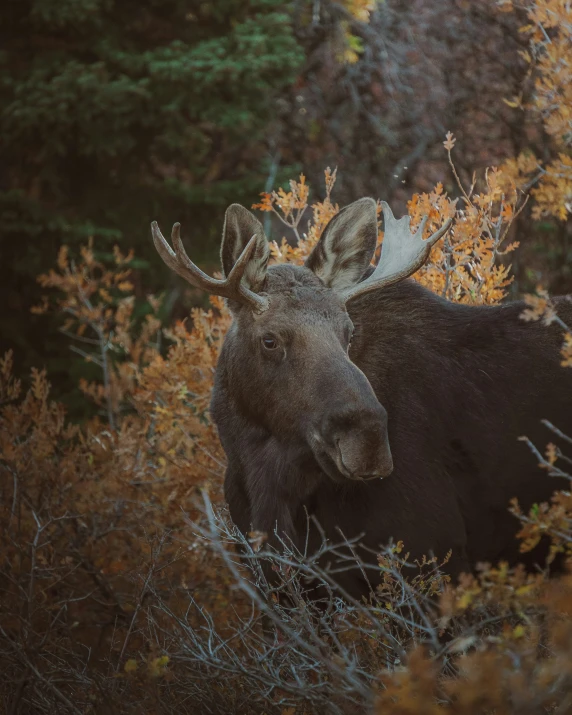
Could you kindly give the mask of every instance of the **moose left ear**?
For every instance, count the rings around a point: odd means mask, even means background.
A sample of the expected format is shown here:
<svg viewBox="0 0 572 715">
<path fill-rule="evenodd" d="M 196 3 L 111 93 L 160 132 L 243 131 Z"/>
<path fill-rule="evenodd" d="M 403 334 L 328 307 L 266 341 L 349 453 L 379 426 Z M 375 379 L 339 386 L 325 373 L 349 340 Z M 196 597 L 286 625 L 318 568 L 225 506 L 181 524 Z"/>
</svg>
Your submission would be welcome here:
<svg viewBox="0 0 572 715">
<path fill-rule="evenodd" d="M 238 204 L 233 204 L 226 210 L 221 249 L 221 262 L 224 274 L 227 278 L 251 239 L 255 239 L 255 247 L 247 264 L 242 280 L 245 286 L 256 293 L 260 290 L 265 278 L 270 252 L 267 239 L 262 225 L 250 211 Z"/>
<path fill-rule="evenodd" d="M 337 291 L 346 289 L 357 283 L 367 270 L 375 251 L 378 233 L 376 203 L 372 198 L 362 198 L 345 207 L 331 219 L 324 230 L 320 239 L 305 262 L 305 266 L 311 270 L 329 287 Z"/>
</svg>

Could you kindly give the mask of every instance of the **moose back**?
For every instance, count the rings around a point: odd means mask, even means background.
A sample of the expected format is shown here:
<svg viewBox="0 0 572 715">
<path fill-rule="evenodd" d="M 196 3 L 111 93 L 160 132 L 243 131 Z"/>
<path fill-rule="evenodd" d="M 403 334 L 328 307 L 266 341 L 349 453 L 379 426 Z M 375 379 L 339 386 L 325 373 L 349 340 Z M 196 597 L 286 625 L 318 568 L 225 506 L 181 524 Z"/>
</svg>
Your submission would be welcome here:
<svg viewBox="0 0 572 715">
<path fill-rule="evenodd" d="M 185 254 L 177 223 L 172 230 L 173 250 L 153 223 L 154 244 L 165 262 L 195 286 L 227 298 L 234 318 L 218 360 L 211 410 L 228 462 L 224 488 L 232 519 L 244 533 L 254 530 L 289 539 L 301 548 L 309 537 L 310 550 L 318 545 L 319 532 L 308 528 L 308 514 L 316 519 L 328 539 L 337 542 L 360 535 L 363 546 L 374 552 L 391 540 L 402 540 L 412 556 L 453 554 L 446 567 L 454 575 L 482 561 L 522 560 L 515 537 L 519 522 L 507 510 L 514 496 L 524 508 L 549 498 L 555 489 L 569 487 L 540 471 L 535 457 L 518 436 L 526 435 L 541 448 L 556 437 L 539 422 L 545 417 L 565 432 L 572 433 L 572 371 L 560 367 L 561 328 L 520 320 L 523 303 L 476 307 L 450 303 L 407 278 L 425 262 L 432 246 L 449 227 L 448 223 L 426 241 L 421 238 L 425 221 L 413 235 L 407 217 L 397 220 L 383 202 L 385 234 L 380 261 L 374 270 L 370 266 L 377 239 L 376 205 L 372 199 L 360 199 L 332 218 L 304 266 L 268 265 L 269 247 L 260 222 L 245 208 L 233 204 L 226 212 L 221 255 L 224 278 L 218 281 L 202 273 Z M 359 596 L 370 588 L 359 568 L 338 576 L 339 583 L 352 595 Z M 563 297 L 555 302 L 563 320 L 572 322 L 572 301 Z M 542 559 L 541 552 L 533 553 L 528 560 Z"/>
</svg>

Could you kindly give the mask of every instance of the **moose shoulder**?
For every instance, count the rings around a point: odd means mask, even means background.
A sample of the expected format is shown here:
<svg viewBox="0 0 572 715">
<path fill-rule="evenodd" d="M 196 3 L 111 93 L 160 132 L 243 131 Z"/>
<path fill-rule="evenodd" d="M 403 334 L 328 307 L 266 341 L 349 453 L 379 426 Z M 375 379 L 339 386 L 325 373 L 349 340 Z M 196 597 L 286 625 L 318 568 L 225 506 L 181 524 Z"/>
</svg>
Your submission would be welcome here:
<svg viewBox="0 0 572 715">
<path fill-rule="evenodd" d="M 412 555 L 453 553 L 447 566 L 453 575 L 481 561 L 519 560 L 516 519 L 507 512 L 510 499 L 516 496 L 524 507 L 549 498 L 554 489 L 566 486 L 542 474 L 533 455 L 517 437 L 526 434 L 540 446 L 555 438 L 539 422 L 545 417 L 565 431 L 572 432 L 572 371 L 563 370 L 558 362 L 562 332 L 555 326 L 521 321 L 521 302 L 489 308 L 451 304 L 406 278 L 424 263 L 433 244 L 449 228 L 447 224 L 426 242 L 421 239 L 423 225 L 412 235 L 407 217 L 397 221 L 384 203 L 385 238 L 380 262 L 372 272 L 370 265 L 377 238 L 376 202 L 364 198 L 347 207 L 331 220 L 304 266 L 283 265 L 267 266 L 269 250 L 262 226 L 251 213 L 236 204 L 227 209 L 221 254 L 225 279 L 215 280 L 202 273 L 187 257 L 175 224 L 172 250 L 153 224 L 154 243 L 167 264 L 195 285 L 228 298 L 234 317 L 219 358 L 211 408 L 228 461 L 224 492 L 234 521 L 243 532 L 254 530 L 277 533 L 302 545 L 307 537 L 307 514 L 313 515 L 331 540 L 363 534 L 362 543 L 374 551 L 391 539 L 402 539 Z M 347 591 L 359 596 L 367 587 L 358 570 L 339 577 Z M 564 298 L 557 303 L 563 318 L 572 320 L 572 302 Z"/>
</svg>

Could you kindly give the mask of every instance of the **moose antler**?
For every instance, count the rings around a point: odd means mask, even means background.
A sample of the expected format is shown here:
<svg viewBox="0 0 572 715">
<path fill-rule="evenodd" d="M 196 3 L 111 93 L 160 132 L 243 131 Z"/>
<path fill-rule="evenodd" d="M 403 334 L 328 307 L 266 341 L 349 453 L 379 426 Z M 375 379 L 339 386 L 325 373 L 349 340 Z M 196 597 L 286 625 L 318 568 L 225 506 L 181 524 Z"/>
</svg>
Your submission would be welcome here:
<svg viewBox="0 0 572 715">
<path fill-rule="evenodd" d="M 410 228 L 410 216 L 405 216 L 398 220 L 394 216 L 388 204 L 382 200 L 385 232 L 380 259 L 373 273 L 365 280 L 352 286 L 344 291 L 343 296 L 346 302 L 357 296 L 397 282 L 411 275 L 421 267 L 427 259 L 434 244 L 444 235 L 451 225 L 453 219 L 448 219 L 441 228 L 426 240 L 422 238 L 423 233 L 428 217 L 423 218 L 416 232 L 412 234 Z"/>
<path fill-rule="evenodd" d="M 259 295 L 246 288 L 241 282 L 243 276 L 250 258 L 256 246 L 256 236 L 252 237 L 240 255 L 226 279 L 216 279 L 207 275 L 192 262 L 185 251 L 180 235 L 180 223 L 174 223 L 171 235 L 174 251 L 162 234 L 155 220 L 151 226 L 154 244 L 159 254 L 168 267 L 177 273 L 192 285 L 214 295 L 221 296 L 248 306 L 258 313 L 264 312 L 268 308 L 269 302 L 265 296 Z"/>
</svg>

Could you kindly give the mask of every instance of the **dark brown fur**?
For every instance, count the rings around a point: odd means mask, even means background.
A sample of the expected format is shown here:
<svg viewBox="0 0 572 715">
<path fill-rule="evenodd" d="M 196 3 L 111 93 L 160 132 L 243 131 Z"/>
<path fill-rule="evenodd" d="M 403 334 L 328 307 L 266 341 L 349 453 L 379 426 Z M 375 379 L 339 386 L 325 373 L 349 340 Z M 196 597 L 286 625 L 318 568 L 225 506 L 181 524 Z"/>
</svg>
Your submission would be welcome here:
<svg viewBox="0 0 572 715">
<path fill-rule="evenodd" d="M 322 470 L 304 438 L 302 425 L 309 411 L 322 409 L 343 390 L 343 373 L 332 367 L 345 351 L 343 329 L 346 318 L 344 305 L 307 267 L 275 266 L 268 269 L 263 290 L 271 297 L 271 310 L 258 320 L 246 309 L 235 307 L 236 319 L 225 342 L 217 369 L 212 411 L 228 461 L 224 492 L 234 521 L 243 532 L 256 530 L 286 534 L 302 547 L 306 532 L 306 511 L 317 518 L 328 537 L 335 541 L 363 533 L 363 543 L 374 550 L 391 540 L 402 539 L 412 555 L 454 553 L 447 568 L 454 574 L 472 568 L 478 561 L 520 560 L 515 532 L 519 522 L 507 511 L 511 497 L 517 497 L 524 507 L 549 498 L 554 489 L 569 486 L 549 478 L 519 436 L 527 435 L 541 448 L 556 437 L 539 423 L 545 417 L 568 433 L 572 432 L 572 371 L 560 367 L 561 329 L 520 320 L 523 303 L 509 303 L 499 307 L 472 307 L 449 303 L 410 280 L 355 299 L 346 307 L 355 329 L 348 357 L 365 375 L 388 415 L 388 433 L 394 465 L 392 476 L 367 481 L 333 480 Z M 290 339 L 288 364 L 270 365 L 260 349 L 260 335 L 271 330 L 281 330 Z M 340 578 L 344 587 L 357 596 L 367 589 L 358 570 Z M 572 322 L 572 302 L 562 298 L 558 304 L 563 319 Z M 309 547 L 316 545 L 314 532 Z"/>
</svg>

